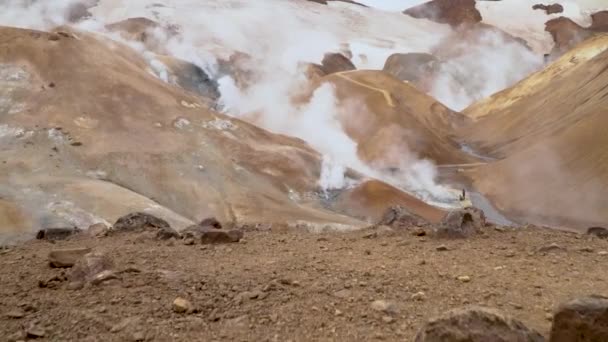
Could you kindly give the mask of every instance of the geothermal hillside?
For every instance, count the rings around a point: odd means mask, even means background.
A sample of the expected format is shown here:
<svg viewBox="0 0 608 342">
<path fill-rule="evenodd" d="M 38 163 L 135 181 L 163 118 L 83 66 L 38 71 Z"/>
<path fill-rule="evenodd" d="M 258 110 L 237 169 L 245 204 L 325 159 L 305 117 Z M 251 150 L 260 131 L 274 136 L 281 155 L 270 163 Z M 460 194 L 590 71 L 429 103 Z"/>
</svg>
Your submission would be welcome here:
<svg viewBox="0 0 608 342">
<path fill-rule="evenodd" d="M 99 341 L 167 341 L 220 340 L 257 341 L 358 340 L 458 341 L 608 341 L 608 277 L 606 273 L 608 225 L 608 4 L 606 0 L 558 0 L 546 3 L 533 0 L 357 0 L 0 0 L 0 267 L 0 340 Z"/>
</svg>

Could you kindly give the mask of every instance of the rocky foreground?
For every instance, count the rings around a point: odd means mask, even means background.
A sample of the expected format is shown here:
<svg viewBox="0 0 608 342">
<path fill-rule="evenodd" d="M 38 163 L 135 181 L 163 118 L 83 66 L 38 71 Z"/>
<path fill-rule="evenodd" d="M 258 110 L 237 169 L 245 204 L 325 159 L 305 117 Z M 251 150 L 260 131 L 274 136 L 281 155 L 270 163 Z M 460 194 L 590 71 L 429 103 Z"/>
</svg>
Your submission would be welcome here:
<svg viewBox="0 0 608 342">
<path fill-rule="evenodd" d="M 0 251 L 0 336 L 9 341 L 36 339 L 54 341 L 294 341 L 325 340 L 348 341 L 392 340 L 419 341 L 544 341 L 605 341 L 608 300 L 597 297 L 584 298 L 557 309 L 559 304 L 583 297 L 608 293 L 608 243 L 601 229 L 582 235 L 531 227 L 506 228 L 488 225 L 465 238 L 439 237 L 436 229 L 414 228 L 394 224 L 345 233 L 332 232 L 312 233 L 277 227 L 261 227 L 230 230 L 213 220 L 207 220 L 178 233 L 153 218 L 141 214 L 124 217 L 109 230 L 101 225 L 66 237 L 51 231 L 39 234 L 39 239 Z"/>
</svg>

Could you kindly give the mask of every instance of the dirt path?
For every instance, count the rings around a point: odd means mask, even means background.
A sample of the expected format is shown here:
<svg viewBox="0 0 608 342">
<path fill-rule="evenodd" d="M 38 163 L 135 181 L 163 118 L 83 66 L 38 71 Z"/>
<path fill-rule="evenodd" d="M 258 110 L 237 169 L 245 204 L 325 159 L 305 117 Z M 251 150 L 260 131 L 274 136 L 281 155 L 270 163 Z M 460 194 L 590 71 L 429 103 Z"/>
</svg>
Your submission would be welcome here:
<svg viewBox="0 0 608 342">
<path fill-rule="evenodd" d="M 608 294 L 608 275 L 605 268 L 608 256 L 598 252 L 608 250 L 608 241 L 560 232 L 531 229 L 499 231 L 492 229 L 485 235 L 468 240 L 438 240 L 416 237 L 404 232 L 391 234 L 370 230 L 340 234 L 330 233 L 318 235 L 296 232 L 252 232 L 247 234 L 245 242 L 214 246 L 187 246 L 179 242 L 158 242 L 136 235 L 80 239 L 53 244 L 36 241 L 0 253 L 0 336 L 15 336 L 33 323 L 44 330 L 46 341 L 129 341 L 143 338 L 147 341 L 371 341 L 376 340 L 411 341 L 420 325 L 427 319 L 449 309 L 469 304 L 492 306 L 511 314 L 546 334 L 550 325 L 550 312 L 557 303 L 584 294 Z M 132 268 L 121 279 L 78 290 L 69 290 L 66 281 L 46 288 L 39 287 L 39 280 L 47 280 L 63 272 L 47 266 L 46 257 L 51 249 L 84 246 L 107 253 L 115 260 L 117 270 Z M 197 310 L 191 314 L 177 314 L 170 307 L 178 295 L 189 300 Z M 394 303 L 398 312 L 392 315 L 371 309 L 370 302 L 380 299 Z M 14 310 L 23 312 L 23 318 L 6 318 Z M 553 251 L 539 252 L 539 247 L 557 245 Z M 458 276 L 470 276 L 470 283 L 457 280 Z M 448 251 L 437 251 L 439 245 L 445 245 Z"/>
<path fill-rule="evenodd" d="M 371 90 L 379 92 L 383 95 L 388 106 L 393 108 L 396 106 L 395 105 L 390 93 L 386 90 L 372 86 L 368 84 L 352 79 L 347 76 L 348 71 L 346 72 L 335 73 L 335 75 L 350 82 Z"/>
</svg>

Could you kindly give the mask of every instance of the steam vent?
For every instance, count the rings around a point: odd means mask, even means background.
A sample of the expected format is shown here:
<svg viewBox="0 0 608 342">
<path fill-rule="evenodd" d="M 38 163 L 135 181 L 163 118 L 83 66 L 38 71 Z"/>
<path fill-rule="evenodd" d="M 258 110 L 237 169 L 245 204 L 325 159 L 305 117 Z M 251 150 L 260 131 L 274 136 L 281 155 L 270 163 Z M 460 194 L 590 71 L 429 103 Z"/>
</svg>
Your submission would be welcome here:
<svg viewBox="0 0 608 342">
<path fill-rule="evenodd" d="M 608 340 L 608 0 L 497 0 L 154 0 L 0 0 L 0 341 L 258 341 L 593 342 Z"/>
</svg>

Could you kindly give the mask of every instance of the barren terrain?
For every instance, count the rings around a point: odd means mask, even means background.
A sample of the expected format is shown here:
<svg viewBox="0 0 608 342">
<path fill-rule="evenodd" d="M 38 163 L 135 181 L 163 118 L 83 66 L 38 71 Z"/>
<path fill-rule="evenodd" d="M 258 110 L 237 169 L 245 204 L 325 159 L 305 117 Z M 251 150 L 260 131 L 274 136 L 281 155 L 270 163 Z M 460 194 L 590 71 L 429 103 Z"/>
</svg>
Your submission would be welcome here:
<svg viewBox="0 0 608 342">
<path fill-rule="evenodd" d="M 208 341 L 219 340 L 246 341 L 368 341 L 372 340 L 411 341 L 424 321 L 449 309 L 474 304 L 499 308 L 545 334 L 549 331 L 552 312 L 558 303 L 582 295 L 608 292 L 608 281 L 605 266 L 607 261 L 608 241 L 579 235 L 535 228 L 522 227 L 515 229 L 488 229 L 486 234 L 466 240 L 441 240 L 381 229 L 370 229 L 349 233 L 327 233 L 313 234 L 291 230 L 248 232 L 242 242 L 218 246 L 185 245 L 180 241 L 158 242 L 143 235 L 123 235 L 101 238 L 75 237 L 68 241 L 53 243 L 35 241 L 0 252 L 0 264 L 2 268 L 0 294 L 1 314 L 0 335 L 16 339 L 33 324 L 44 331 L 44 341 L 125 341 L 143 339 L 150 341 Z M 51 249 L 87 247 L 107 254 L 115 261 L 115 270 L 123 272 L 118 279 L 72 291 L 66 281 L 52 282 L 44 289 L 38 284 L 66 272 L 48 267 L 47 255 Z M 195 311 L 190 314 L 177 314 L 172 309 L 172 303 L 177 296 L 191 301 Z M 377 311 L 371 306 L 375 300 L 385 300 L 394 305 L 394 312 Z M 24 317 L 8 318 L 16 313 L 22 313 Z"/>
</svg>

